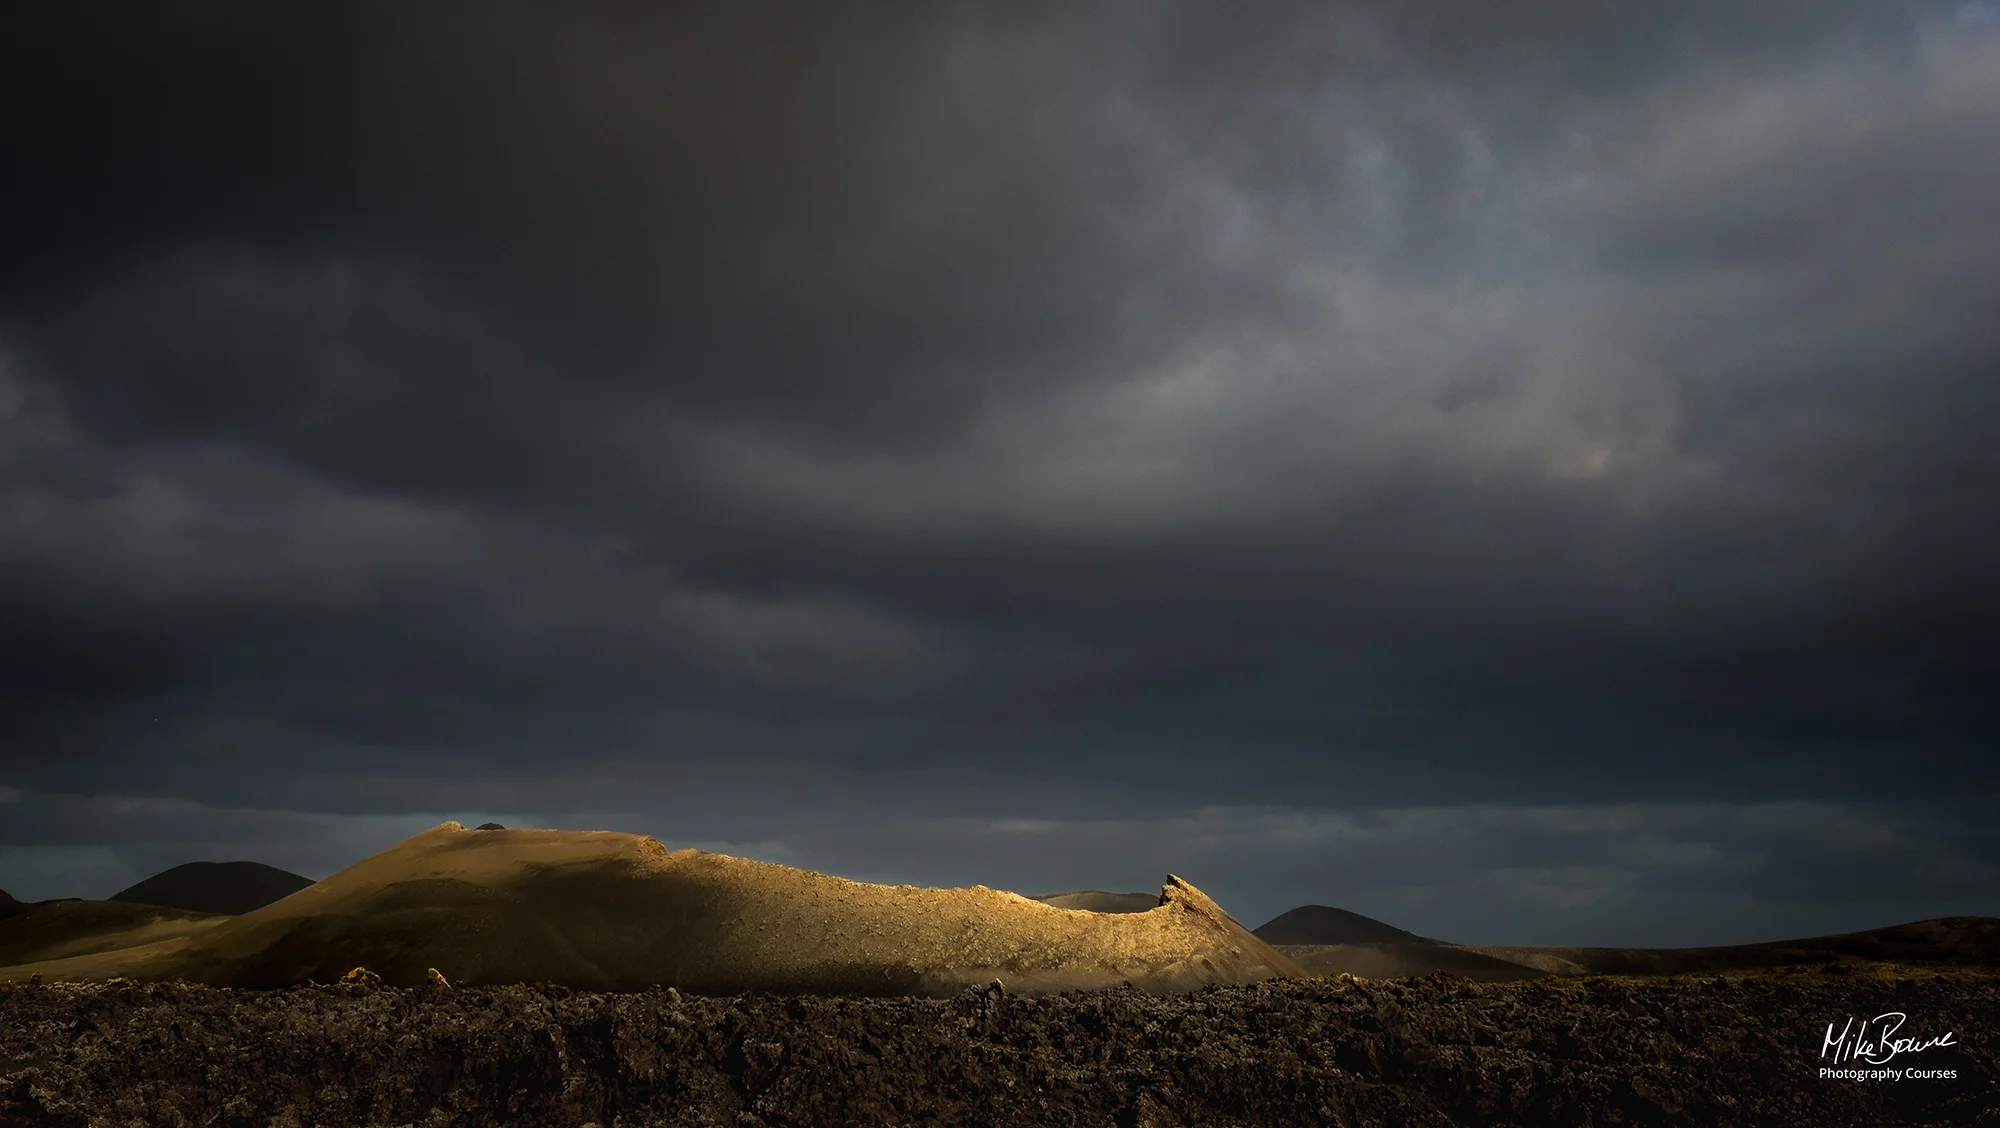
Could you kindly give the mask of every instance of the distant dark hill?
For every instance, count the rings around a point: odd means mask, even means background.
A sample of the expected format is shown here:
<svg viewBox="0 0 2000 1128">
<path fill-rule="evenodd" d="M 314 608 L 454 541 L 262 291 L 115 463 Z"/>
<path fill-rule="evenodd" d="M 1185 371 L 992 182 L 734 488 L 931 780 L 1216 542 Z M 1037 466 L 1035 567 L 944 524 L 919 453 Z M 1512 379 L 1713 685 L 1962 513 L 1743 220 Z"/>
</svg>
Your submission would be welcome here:
<svg viewBox="0 0 2000 1128">
<path fill-rule="evenodd" d="M 1254 935 L 1272 945 L 1337 945 L 1424 942 L 1424 938 L 1374 919 L 1342 909 L 1320 905 L 1309 905 L 1293 909 L 1252 930 Z"/>
<path fill-rule="evenodd" d="M 21 910 L 24 906 L 4 890 L 0 890 L 0 917 L 5 917 Z"/>
<path fill-rule="evenodd" d="M 1032 899 L 1060 908 L 1105 913 L 1132 913 L 1148 911 L 1160 905 L 1160 896 L 1155 894 L 1135 893 L 1116 893 L 1097 890 L 1084 890 L 1033 896 Z"/>
<path fill-rule="evenodd" d="M 171 868 L 114 895 L 110 900 L 216 914 L 240 915 L 266 906 L 313 884 L 308 878 L 260 863 L 246 861 L 222 862 L 193 862 Z"/>
</svg>

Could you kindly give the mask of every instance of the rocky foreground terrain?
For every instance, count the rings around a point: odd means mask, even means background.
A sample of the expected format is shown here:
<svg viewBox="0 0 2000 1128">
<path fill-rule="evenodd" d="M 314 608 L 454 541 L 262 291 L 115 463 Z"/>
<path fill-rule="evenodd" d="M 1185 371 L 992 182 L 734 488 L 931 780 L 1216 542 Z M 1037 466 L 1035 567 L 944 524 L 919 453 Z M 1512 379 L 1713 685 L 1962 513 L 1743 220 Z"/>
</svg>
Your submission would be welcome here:
<svg viewBox="0 0 2000 1128">
<path fill-rule="evenodd" d="M 565 1128 L 653 1125 L 1286 1125 L 2000 1125 L 2000 973 L 1876 964 L 1679 980 L 1586 978 L 1487 984 L 1441 975 L 1401 981 L 1304 980 L 1155 997 L 1126 989 L 1023 998 L 990 989 L 943 1000 L 575 993 L 562 988 L 387 988 L 368 982 L 264 992 L 165 984 L 43 984 L 0 987 L 0 1126 L 119 1125 L 290 1126 L 519 1124 Z M 1952 1034 L 1956 1045 L 1903 1054 L 1884 1068 L 1956 1071 L 1953 1078 L 1859 1081 L 1821 1078 L 1825 1028 L 1891 1011 L 1907 1013 L 1909 1034 Z"/>
</svg>

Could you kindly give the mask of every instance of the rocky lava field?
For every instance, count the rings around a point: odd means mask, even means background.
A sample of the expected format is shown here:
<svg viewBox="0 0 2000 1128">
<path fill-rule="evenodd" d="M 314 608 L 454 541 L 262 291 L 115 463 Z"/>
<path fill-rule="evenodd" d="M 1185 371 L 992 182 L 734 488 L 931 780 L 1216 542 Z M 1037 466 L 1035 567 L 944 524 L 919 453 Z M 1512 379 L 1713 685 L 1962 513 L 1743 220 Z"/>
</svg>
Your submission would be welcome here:
<svg viewBox="0 0 2000 1128">
<path fill-rule="evenodd" d="M 1158 997 L 1125 988 L 1020 998 L 992 988 L 945 999 L 682 995 L 670 990 L 597 995 L 555 987 L 391 988 L 367 981 L 266 992 L 167 983 L 19 984 L 0 987 L 0 1127 L 179 1125 L 224 1128 L 383 1125 L 689 1126 L 956 1125 L 1697 1125 L 1936 1126 L 2000 1125 L 2000 975 L 1982 969 L 1839 965 L 1744 975 L 1637 979 L 1589 977 L 1484 984 L 1443 974 L 1408 980 L 1293 979 Z M 1907 1013 L 1910 1034 L 1954 1033 L 1955 1044 L 1901 1055 L 1884 1067 L 1956 1071 L 1954 1079 L 1855 1081 L 1820 1077 L 1825 1028 L 1891 1011 Z"/>
</svg>

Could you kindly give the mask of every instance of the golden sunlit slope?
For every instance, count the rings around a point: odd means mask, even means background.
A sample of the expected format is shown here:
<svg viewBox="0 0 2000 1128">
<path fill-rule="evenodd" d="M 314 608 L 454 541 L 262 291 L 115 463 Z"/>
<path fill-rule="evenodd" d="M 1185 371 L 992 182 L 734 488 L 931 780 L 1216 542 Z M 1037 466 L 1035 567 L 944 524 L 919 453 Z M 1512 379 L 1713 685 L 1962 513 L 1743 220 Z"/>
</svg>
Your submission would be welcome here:
<svg viewBox="0 0 2000 1128">
<path fill-rule="evenodd" d="M 1003 890 L 874 886 L 775 864 L 689 850 L 670 853 L 652 838 L 607 831 L 508 830 L 467 831 L 454 821 L 413 837 L 275 903 L 191 935 L 113 952 L 0 968 L 0 978 L 185 980 L 223 986 L 272 987 L 333 978 L 364 965 L 395 985 L 421 985 L 433 966 L 455 983 L 556 982 L 583 989 L 634 990 L 661 983 L 711 995 L 752 991 L 840 994 L 940 995 L 1001 979 L 1009 990 L 1026 993 L 1121 984 L 1162 993 L 1306 974 L 1299 966 L 1252 935 L 1196 889 L 1170 876 L 1159 906 L 1145 913 L 1105 914 L 1056 908 Z"/>
</svg>

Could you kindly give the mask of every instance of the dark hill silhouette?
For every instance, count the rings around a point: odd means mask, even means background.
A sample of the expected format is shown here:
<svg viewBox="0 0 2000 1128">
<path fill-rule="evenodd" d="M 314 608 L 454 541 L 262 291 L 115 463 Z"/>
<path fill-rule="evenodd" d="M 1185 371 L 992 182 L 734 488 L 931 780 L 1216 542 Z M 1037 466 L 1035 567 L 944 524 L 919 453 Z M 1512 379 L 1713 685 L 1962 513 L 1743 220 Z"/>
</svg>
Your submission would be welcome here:
<svg viewBox="0 0 2000 1128">
<path fill-rule="evenodd" d="M 1332 945 L 1431 942 L 1424 938 L 1374 919 L 1342 909 L 1320 905 L 1306 905 L 1291 910 L 1251 931 L 1259 938 L 1273 945 Z"/>
<path fill-rule="evenodd" d="M 4 890 L 0 890 L 0 917 L 5 917 L 21 910 L 24 906 Z"/>
<path fill-rule="evenodd" d="M 173 867 L 112 896 L 110 900 L 213 914 L 241 915 L 259 909 L 313 884 L 311 879 L 260 863 L 245 861 L 219 863 L 195 862 Z"/>
</svg>

